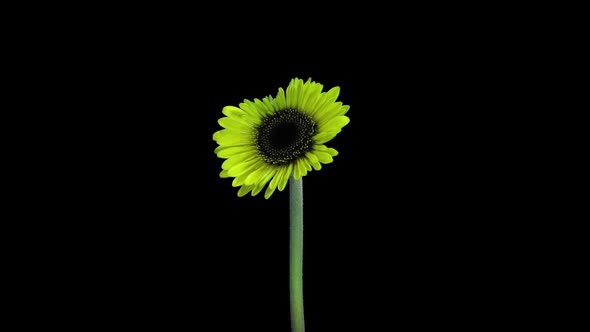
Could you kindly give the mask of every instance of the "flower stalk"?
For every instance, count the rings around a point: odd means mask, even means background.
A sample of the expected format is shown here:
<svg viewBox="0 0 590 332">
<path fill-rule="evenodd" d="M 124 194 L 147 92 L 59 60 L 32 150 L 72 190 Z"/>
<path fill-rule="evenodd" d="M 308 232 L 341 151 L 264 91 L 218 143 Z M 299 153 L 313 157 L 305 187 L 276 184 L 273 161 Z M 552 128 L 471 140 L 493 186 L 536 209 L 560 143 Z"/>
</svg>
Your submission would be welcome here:
<svg viewBox="0 0 590 332">
<path fill-rule="evenodd" d="M 290 231 L 290 296 L 291 324 L 293 332 L 305 332 L 303 301 L 303 280 L 302 276 L 303 258 L 303 194 L 302 179 L 296 180 L 292 174 L 289 179 Z"/>
</svg>

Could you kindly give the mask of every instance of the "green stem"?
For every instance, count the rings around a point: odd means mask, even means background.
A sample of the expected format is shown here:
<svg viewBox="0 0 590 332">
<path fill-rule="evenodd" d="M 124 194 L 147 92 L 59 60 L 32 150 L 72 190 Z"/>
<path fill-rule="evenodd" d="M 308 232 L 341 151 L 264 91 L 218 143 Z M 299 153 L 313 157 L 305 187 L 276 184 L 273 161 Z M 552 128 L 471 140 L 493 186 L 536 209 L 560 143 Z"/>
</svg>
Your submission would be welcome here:
<svg viewBox="0 0 590 332">
<path fill-rule="evenodd" d="M 303 282 L 302 278 L 303 256 L 303 196 L 302 179 L 296 181 L 292 174 L 289 180 L 290 214 L 290 295 L 291 317 L 292 332 L 305 332 L 303 302 Z"/>
</svg>

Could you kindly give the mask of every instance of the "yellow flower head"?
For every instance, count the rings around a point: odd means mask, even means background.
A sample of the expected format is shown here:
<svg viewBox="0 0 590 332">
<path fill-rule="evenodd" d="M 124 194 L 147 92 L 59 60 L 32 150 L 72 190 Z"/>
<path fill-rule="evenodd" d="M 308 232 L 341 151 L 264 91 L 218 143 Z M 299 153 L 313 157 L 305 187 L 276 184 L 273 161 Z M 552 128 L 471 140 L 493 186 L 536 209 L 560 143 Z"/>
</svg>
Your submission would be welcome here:
<svg viewBox="0 0 590 332">
<path fill-rule="evenodd" d="M 297 181 L 313 169 L 320 170 L 322 164 L 331 163 L 338 152 L 324 144 L 333 139 L 350 120 L 345 115 L 350 107 L 336 101 L 340 91 L 339 87 L 335 87 L 326 92 L 322 92 L 324 86 L 309 79 L 305 82 L 296 78 L 291 80 L 286 90 L 279 88 L 276 98 L 269 96 L 251 101 L 246 99 L 237 106 L 225 106 L 222 111 L 225 116 L 217 121 L 224 129 L 214 132 L 213 139 L 219 144 L 215 151 L 218 157 L 226 159 L 223 163 L 220 178 L 234 177 L 232 185 L 239 188 L 238 196 L 243 196 L 250 192 L 254 197 L 268 184 L 265 194 L 267 200 L 277 188 L 282 192 L 292 174 Z"/>
</svg>

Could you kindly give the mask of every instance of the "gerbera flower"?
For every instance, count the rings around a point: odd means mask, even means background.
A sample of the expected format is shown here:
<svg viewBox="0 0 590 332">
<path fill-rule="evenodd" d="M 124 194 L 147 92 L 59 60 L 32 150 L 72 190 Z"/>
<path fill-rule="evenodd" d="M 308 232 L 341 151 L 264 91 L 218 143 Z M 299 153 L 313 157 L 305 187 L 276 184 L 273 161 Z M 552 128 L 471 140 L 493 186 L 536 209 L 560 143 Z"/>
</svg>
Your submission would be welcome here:
<svg viewBox="0 0 590 332">
<path fill-rule="evenodd" d="M 217 121 L 224 129 L 214 132 L 213 139 L 220 145 L 214 150 L 218 157 L 226 159 L 223 163 L 220 178 L 234 177 L 232 185 L 240 188 L 237 195 L 241 197 L 250 192 L 254 197 L 268 184 L 264 195 L 267 200 L 276 189 L 283 191 L 291 175 L 297 180 L 306 175 L 308 171 L 321 169 L 323 164 L 331 163 L 338 152 L 334 149 L 328 147 L 324 144 L 333 139 L 350 120 L 345 115 L 350 107 L 336 101 L 340 91 L 339 87 L 335 87 L 326 92 L 322 92 L 323 85 L 309 79 L 305 82 L 296 78 L 291 80 L 286 90 L 279 88 L 276 98 L 269 96 L 251 101 L 247 99 L 237 107 L 233 106 L 225 106 L 222 111 L 225 116 Z"/>
</svg>

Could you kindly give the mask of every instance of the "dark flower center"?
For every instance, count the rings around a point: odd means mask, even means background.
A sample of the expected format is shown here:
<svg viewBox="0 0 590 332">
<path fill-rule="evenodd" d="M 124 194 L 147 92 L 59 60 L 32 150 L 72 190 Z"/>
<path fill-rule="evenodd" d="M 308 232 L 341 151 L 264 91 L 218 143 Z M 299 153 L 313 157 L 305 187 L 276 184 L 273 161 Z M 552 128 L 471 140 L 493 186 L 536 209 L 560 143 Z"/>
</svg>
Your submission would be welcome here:
<svg viewBox="0 0 590 332">
<path fill-rule="evenodd" d="M 289 109 L 276 112 L 276 113 L 264 119 L 257 129 L 256 137 L 257 147 L 262 158 L 268 163 L 276 165 L 287 164 L 299 158 L 312 149 L 313 145 L 313 139 L 316 129 L 316 123 L 311 117 L 304 113 L 296 110 Z"/>
</svg>

